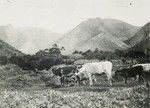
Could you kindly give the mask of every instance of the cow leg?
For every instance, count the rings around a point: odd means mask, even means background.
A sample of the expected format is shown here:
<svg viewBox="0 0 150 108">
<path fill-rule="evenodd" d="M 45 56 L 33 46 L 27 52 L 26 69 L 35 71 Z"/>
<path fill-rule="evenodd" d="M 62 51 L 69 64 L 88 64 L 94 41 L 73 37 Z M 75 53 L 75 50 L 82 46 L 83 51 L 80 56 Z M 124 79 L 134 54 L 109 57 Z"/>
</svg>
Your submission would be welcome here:
<svg viewBox="0 0 150 108">
<path fill-rule="evenodd" d="M 112 79 L 111 75 L 108 75 L 107 73 L 108 82 L 110 85 L 111 87 L 112 85 Z"/>
<path fill-rule="evenodd" d="M 76 83 L 77 87 L 79 85 L 79 81 L 77 81 Z"/>
<path fill-rule="evenodd" d="M 112 80 L 110 78 L 109 81 L 110 86 L 112 86 Z"/>
<path fill-rule="evenodd" d="M 124 79 L 126 86 L 128 84 L 127 79 L 127 77 L 125 77 Z"/>
<path fill-rule="evenodd" d="M 144 83 L 144 77 L 141 75 L 139 75 L 139 83 L 140 85 L 143 81 Z"/>
<path fill-rule="evenodd" d="M 90 86 L 94 85 L 93 84 L 92 77 L 91 75 L 89 76 Z"/>
<path fill-rule="evenodd" d="M 92 78 L 95 84 L 97 81 L 96 76 L 94 75 L 92 75 Z"/>
<path fill-rule="evenodd" d="M 142 81 L 142 79 L 140 75 L 138 78 L 138 83 L 140 84 Z"/>
<path fill-rule="evenodd" d="M 77 76 L 76 75 L 75 80 L 76 86 L 78 86 L 80 82 L 80 78 Z"/>
<path fill-rule="evenodd" d="M 148 80 L 146 83 L 146 87 L 150 87 L 150 82 Z"/>
<path fill-rule="evenodd" d="M 144 84 L 147 88 L 148 87 L 150 86 L 147 76 L 148 77 L 144 72 L 142 76 L 144 83 Z"/>
<path fill-rule="evenodd" d="M 60 81 L 61 79 L 61 85 L 63 85 L 63 81 L 61 76 Z"/>
<path fill-rule="evenodd" d="M 61 85 L 64 86 L 64 77 L 62 75 L 61 80 Z"/>
<path fill-rule="evenodd" d="M 112 85 L 112 79 L 109 75 L 108 80 L 111 87 Z"/>
<path fill-rule="evenodd" d="M 150 78 L 149 80 L 150 75 L 145 73 L 145 77 L 144 75 L 145 79 L 145 83 L 146 87 L 150 87 Z"/>
</svg>

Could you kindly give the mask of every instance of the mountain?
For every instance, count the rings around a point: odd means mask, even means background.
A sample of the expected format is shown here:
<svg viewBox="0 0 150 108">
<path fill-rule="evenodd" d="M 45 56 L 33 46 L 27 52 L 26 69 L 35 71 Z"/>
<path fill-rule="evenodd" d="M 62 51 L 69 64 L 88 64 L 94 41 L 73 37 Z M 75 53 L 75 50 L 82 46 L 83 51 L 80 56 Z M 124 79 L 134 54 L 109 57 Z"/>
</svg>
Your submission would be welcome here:
<svg viewBox="0 0 150 108">
<path fill-rule="evenodd" d="M 42 49 L 44 49 L 48 47 L 49 47 L 50 44 L 54 41 L 61 37 L 61 34 L 55 33 L 52 32 L 46 29 L 37 28 L 33 27 L 24 27 L 16 28 L 11 25 L 8 25 L 4 26 L 0 26 L 0 39 L 1 39 L 13 46 L 17 49 L 25 53 L 29 54 L 33 54 L 38 51 Z"/>
<path fill-rule="evenodd" d="M 85 51 L 86 50 L 90 49 L 94 50 L 95 48 L 99 48 L 100 50 L 107 51 L 113 51 L 116 49 L 120 49 L 122 50 L 128 48 L 128 45 L 125 44 L 124 41 L 132 37 L 139 29 L 139 27 L 133 26 L 122 21 L 113 19 L 107 19 L 95 18 L 93 19 L 89 19 L 81 23 L 71 31 L 66 34 L 56 42 L 59 46 L 64 46 L 66 50 L 66 53 L 71 53 L 75 50 Z"/>
<path fill-rule="evenodd" d="M 141 27 L 134 26 L 119 20 L 111 19 L 103 19 L 103 26 L 109 33 L 118 38 L 122 40 L 123 41 L 124 41 L 132 37 L 140 28 Z"/>
<path fill-rule="evenodd" d="M 147 48 L 149 48 L 150 50 L 150 22 L 146 24 L 142 27 L 141 28 L 135 35 L 127 40 L 126 39 L 126 43 L 130 45 L 132 47 L 130 49 L 139 51 L 143 51 Z"/>
<path fill-rule="evenodd" d="M 9 57 L 15 54 L 18 55 L 23 55 L 23 53 L 19 51 L 10 45 L 6 43 L 2 40 L 0 38 L 0 56 L 5 56 Z"/>
</svg>

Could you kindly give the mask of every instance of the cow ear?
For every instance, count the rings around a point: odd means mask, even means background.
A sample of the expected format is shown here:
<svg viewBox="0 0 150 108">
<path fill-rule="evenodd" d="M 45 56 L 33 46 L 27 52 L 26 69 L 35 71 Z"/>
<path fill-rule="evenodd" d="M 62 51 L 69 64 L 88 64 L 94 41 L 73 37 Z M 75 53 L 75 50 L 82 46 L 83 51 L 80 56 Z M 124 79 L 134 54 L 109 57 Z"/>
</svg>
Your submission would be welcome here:
<svg viewBox="0 0 150 108">
<path fill-rule="evenodd" d="M 78 66 L 77 65 L 77 69 L 83 68 L 82 67 L 82 65 Z"/>
<path fill-rule="evenodd" d="M 78 75 L 79 70 L 77 70 L 79 69 L 75 70 L 75 75 Z"/>
<path fill-rule="evenodd" d="M 77 66 L 76 69 L 79 69 L 79 66 Z"/>
<path fill-rule="evenodd" d="M 79 72 L 78 68 L 75 72 L 76 73 L 78 73 Z"/>
<path fill-rule="evenodd" d="M 76 70 L 75 75 L 78 75 L 78 72 Z"/>
</svg>

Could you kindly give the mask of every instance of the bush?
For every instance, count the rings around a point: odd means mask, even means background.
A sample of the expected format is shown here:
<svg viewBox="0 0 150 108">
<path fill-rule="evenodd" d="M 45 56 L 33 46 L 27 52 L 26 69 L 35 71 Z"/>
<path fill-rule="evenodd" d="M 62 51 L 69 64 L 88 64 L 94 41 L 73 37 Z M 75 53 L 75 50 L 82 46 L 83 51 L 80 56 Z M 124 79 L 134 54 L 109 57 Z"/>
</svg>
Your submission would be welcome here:
<svg viewBox="0 0 150 108">
<path fill-rule="evenodd" d="M 38 86 L 40 84 L 42 84 L 43 87 L 47 86 L 52 87 L 59 87 L 60 85 L 60 78 L 54 75 L 49 71 L 44 70 L 42 71 L 35 71 L 37 72 L 26 70 L 22 70 L 19 66 L 12 64 L 8 64 L 4 66 L 0 66 L 0 81 L 4 83 L 3 84 L 1 83 L 2 84 L 1 87 L 13 89 L 25 89 L 23 88 L 31 87 L 31 88 L 35 86 L 35 85 Z"/>
<path fill-rule="evenodd" d="M 8 60 L 6 56 L 1 56 L 0 59 L 0 65 L 6 65 L 8 62 Z"/>
<path fill-rule="evenodd" d="M 64 61 L 63 60 L 60 50 L 57 48 L 52 48 L 47 51 L 44 50 L 44 51 L 41 50 L 34 55 L 29 55 L 19 56 L 13 55 L 11 58 L 10 56 L 9 63 L 15 64 L 19 66 L 24 70 L 34 70 L 35 72 L 35 69 L 44 70 L 42 69 L 47 69 L 47 70 L 51 68 L 52 66 L 60 64 Z"/>
</svg>

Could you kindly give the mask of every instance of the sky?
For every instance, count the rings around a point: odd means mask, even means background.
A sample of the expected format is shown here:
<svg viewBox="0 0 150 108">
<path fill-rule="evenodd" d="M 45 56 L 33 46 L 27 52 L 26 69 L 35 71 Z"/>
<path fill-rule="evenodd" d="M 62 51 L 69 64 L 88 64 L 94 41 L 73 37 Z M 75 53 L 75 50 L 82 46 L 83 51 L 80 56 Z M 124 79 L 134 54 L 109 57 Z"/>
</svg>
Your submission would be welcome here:
<svg viewBox="0 0 150 108">
<path fill-rule="evenodd" d="M 20 27 L 29 26 L 34 27 L 45 28 L 58 33 L 65 33 L 69 31 L 79 24 L 83 21 L 89 18 L 93 18 L 97 17 L 104 18 L 111 18 L 118 19 L 137 26 L 142 26 L 146 23 L 150 21 L 150 0 L 0 0 L 0 25 L 4 25 L 11 24 L 15 27 Z"/>
</svg>

